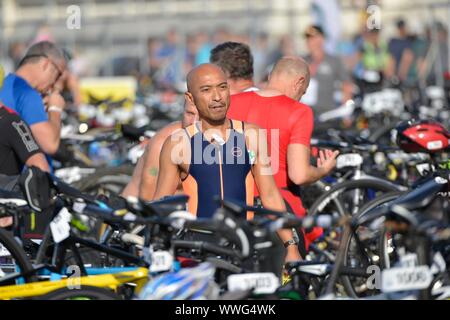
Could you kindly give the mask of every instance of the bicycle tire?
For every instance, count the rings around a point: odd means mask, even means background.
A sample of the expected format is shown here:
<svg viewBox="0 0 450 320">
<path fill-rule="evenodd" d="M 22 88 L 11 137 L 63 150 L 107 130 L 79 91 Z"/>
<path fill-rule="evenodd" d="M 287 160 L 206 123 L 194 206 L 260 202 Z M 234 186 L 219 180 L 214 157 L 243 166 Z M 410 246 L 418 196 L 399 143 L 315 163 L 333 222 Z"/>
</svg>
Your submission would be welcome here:
<svg viewBox="0 0 450 320">
<path fill-rule="evenodd" d="M 398 123 L 397 122 L 393 122 L 382 126 L 383 127 L 380 127 L 376 130 L 369 136 L 368 140 L 374 143 L 378 143 L 381 138 L 386 137 L 390 139 L 391 131 L 397 127 Z M 390 135 L 389 136 L 389 137 L 386 136 Z"/>
<path fill-rule="evenodd" d="M 61 288 L 42 296 L 36 297 L 37 300 L 122 300 L 120 296 L 113 292 L 107 289 L 98 287 L 90 286 L 82 286 L 78 289 Z"/>
<path fill-rule="evenodd" d="M 14 261 L 17 267 L 20 271 L 24 273 L 28 273 L 32 271 L 33 267 L 30 261 L 22 247 L 20 245 L 10 233 L 2 228 L 0 228 L 0 244 L 9 252 L 11 257 Z M 26 276 L 22 277 L 25 282 L 32 282 L 34 278 L 31 274 Z M 10 281 L 6 281 L 1 285 L 8 285 L 15 284 L 14 280 Z M 7 259 L 4 257 L 0 257 L 0 258 Z"/>
<path fill-rule="evenodd" d="M 332 201 L 334 202 L 339 212 L 339 215 L 344 216 L 346 213 L 344 209 L 344 205 L 337 198 L 334 194 L 340 194 L 346 190 L 357 189 L 374 189 L 385 193 L 389 192 L 398 191 L 395 185 L 391 183 L 378 180 L 366 179 L 361 179 L 359 180 L 355 180 L 345 181 L 334 186 L 329 190 L 322 194 L 314 203 L 308 211 L 308 215 L 316 215 Z"/>
<path fill-rule="evenodd" d="M 394 200 L 405 192 L 399 191 L 390 192 L 374 199 L 363 206 L 357 214 L 358 217 L 362 217 L 366 213 L 376 207 Z M 350 297 L 355 298 L 360 298 L 356 291 L 355 287 L 352 281 L 350 276 L 343 275 L 339 278 L 346 292 Z M 350 236 L 345 246 L 344 261 L 343 265 L 347 266 L 349 259 L 349 254 L 351 243 L 353 236 Z M 379 248 L 380 252 L 380 267 L 384 268 L 383 260 L 382 257 L 381 248 Z M 379 240 L 376 239 L 378 244 Z"/>
<path fill-rule="evenodd" d="M 134 170 L 133 166 L 127 165 L 113 168 L 98 169 L 95 173 L 83 178 L 75 183 L 74 182 L 74 186 L 83 192 L 95 191 L 96 187 L 110 183 L 119 185 L 123 186 L 122 189 L 127 185 L 130 180 Z"/>
</svg>

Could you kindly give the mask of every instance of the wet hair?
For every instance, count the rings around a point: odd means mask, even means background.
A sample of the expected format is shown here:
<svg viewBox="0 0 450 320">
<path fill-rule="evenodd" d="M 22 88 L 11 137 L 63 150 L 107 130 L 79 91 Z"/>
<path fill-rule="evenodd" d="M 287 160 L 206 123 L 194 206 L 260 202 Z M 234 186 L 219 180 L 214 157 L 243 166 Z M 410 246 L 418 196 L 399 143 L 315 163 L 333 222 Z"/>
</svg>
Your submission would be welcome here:
<svg viewBox="0 0 450 320">
<path fill-rule="evenodd" d="M 253 67 L 253 57 L 249 46 L 245 44 L 236 42 L 225 42 L 212 49 L 210 56 L 210 62 L 217 65 L 223 69 L 227 76 L 229 78 L 233 80 L 239 79 L 252 80 L 254 72 Z"/>
</svg>

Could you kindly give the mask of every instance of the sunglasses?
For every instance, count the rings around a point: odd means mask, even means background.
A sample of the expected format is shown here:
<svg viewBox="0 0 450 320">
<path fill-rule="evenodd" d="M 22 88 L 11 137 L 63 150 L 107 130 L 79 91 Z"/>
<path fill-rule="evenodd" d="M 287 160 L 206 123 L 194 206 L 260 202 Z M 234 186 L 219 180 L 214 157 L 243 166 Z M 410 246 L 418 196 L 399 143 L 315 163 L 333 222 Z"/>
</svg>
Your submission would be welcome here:
<svg viewBox="0 0 450 320">
<path fill-rule="evenodd" d="M 303 35 L 305 36 L 304 37 L 307 39 L 319 36 L 322 34 L 318 33 L 307 33 Z"/>
<path fill-rule="evenodd" d="M 32 55 L 28 55 L 23 58 L 19 65 L 21 65 L 27 60 L 33 58 L 43 57 L 48 59 L 56 69 L 58 71 L 58 75 L 56 79 L 58 79 L 62 76 L 63 72 L 58 66 L 50 57 L 45 54 L 30 54 Z"/>
</svg>

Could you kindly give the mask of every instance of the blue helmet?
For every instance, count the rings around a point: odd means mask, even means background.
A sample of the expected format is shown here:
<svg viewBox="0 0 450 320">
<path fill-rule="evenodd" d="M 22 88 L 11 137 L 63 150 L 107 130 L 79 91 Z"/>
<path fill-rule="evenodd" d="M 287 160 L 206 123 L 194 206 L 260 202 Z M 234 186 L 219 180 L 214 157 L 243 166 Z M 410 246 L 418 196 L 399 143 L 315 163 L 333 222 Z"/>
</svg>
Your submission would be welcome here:
<svg viewBox="0 0 450 320">
<path fill-rule="evenodd" d="M 219 292 L 219 287 L 214 281 L 215 268 L 209 263 L 202 263 L 194 268 L 184 268 L 176 272 L 166 273 L 155 278 L 144 286 L 139 296 L 139 300 L 194 300 L 217 299 Z"/>
</svg>

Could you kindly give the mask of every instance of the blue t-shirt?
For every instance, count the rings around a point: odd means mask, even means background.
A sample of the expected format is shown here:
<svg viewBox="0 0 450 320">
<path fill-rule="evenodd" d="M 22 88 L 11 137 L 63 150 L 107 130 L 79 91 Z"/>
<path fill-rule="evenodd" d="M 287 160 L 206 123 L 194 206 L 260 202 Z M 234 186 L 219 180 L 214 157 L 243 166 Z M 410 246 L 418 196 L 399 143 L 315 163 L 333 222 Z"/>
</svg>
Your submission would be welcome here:
<svg viewBox="0 0 450 320">
<path fill-rule="evenodd" d="M 4 79 L 3 86 L 0 90 L 0 100 L 8 107 L 16 111 L 25 122 L 30 126 L 37 123 L 48 121 L 48 116 L 45 109 L 41 95 L 37 90 L 31 87 L 27 81 L 15 74 L 11 73 Z"/>
<path fill-rule="evenodd" d="M 37 123 L 49 121 L 42 98 L 40 94 L 36 89 L 32 88 L 26 80 L 15 74 L 11 73 L 4 79 L 3 86 L 0 90 L 0 101 L 9 108 L 17 112 L 24 121 L 30 126 Z M 53 172 L 52 159 L 49 155 L 45 155 L 50 166 L 51 173 Z"/>
</svg>

